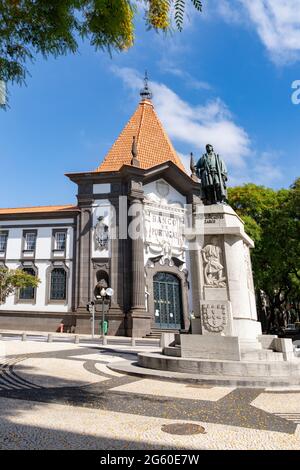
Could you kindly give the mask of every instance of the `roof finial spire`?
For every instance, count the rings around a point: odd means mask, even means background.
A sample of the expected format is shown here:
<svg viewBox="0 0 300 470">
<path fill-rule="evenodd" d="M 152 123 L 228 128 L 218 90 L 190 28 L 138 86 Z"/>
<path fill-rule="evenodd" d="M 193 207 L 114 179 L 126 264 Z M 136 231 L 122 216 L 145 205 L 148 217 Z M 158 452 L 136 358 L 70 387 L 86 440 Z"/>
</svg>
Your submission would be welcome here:
<svg viewBox="0 0 300 470">
<path fill-rule="evenodd" d="M 144 100 L 151 100 L 152 96 L 152 92 L 151 91 L 149 88 L 148 83 L 148 77 L 147 70 L 145 71 L 144 84 L 144 88 L 140 91 L 140 95 L 143 101 Z"/>
</svg>

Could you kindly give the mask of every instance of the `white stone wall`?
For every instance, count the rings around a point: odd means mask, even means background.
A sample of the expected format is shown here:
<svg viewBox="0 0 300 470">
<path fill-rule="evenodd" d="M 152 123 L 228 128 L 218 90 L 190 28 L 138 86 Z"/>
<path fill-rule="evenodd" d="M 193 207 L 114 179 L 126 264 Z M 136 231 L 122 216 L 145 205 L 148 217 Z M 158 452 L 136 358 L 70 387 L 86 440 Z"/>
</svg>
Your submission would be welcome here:
<svg viewBox="0 0 300 470">
<path fill-rule="evenodd" d="M 70 310 L 71 306 L 72 278 L 74 232 L 70 225 L 74 223 L 73 218 L 59 219 L 44 219 L 35 220 L 12 220 L 0 222 L 0 229 L 9 231 L 8 236 L 5 263 L 6 267 L 10 269 L 15 269 L 21 267 L 22 251 L 22 244 L 23 230 L 37 230 L 36 247 L 34 258 L 26 258 L 25 263 L 32 262 L 37 270 L 37 274 L 41 282 L 36 290 L 36 298 L 34 303 L 28 303 L 16 301 L 15 295 L 10 295 L 5 304 L 0 306 L 0 310 L 24 311 L 61 312 L 66 312 Z M 48 296 L 47 288 L 49 288 L 49 279 L 47 283 L 47 269 L 51 266 L 52 252 L 52 237 L 53 229 L 62 230 L 67 230 L 65 257 L 63 261 L 68 270 L 67 302 L 65 304 L 61 303 L 47 303 Z M 58 263 L 62 260 L 54 259 Z"/>
</svg>

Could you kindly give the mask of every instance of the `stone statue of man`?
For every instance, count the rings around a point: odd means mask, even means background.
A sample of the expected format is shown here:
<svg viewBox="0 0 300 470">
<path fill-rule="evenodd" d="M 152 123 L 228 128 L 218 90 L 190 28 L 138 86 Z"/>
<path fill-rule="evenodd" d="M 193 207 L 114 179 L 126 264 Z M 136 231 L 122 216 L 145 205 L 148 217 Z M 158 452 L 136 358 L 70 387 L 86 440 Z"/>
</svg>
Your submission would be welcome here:
<svg viewBox="0 0 300 470">
<path fill-rule="evenodd" d="M 198 160 L 196 167 L 196 173 L 202 184 L 203 197 L 205 204 L 226 203 L 227 197 L 226 183 L 227 179 L 227 169 L 224 161 L 215 153 L 212 145 L 208 144 L 206 147 L 206 153 Z"/>
</svg>

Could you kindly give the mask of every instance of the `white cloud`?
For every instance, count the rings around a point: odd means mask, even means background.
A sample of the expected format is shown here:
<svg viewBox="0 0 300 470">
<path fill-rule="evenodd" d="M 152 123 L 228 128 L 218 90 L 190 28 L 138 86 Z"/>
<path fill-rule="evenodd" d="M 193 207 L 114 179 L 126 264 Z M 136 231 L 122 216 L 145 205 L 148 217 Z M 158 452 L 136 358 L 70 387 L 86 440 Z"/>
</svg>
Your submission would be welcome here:
<svg viewBox="0 0 300 470">
<path fill-rule="evenodd" d="M 183 100 L 173 91 L 164 84 L 153 81 L 149 84 L 153 93 L 153 101 L 155 105 L 155 109 L 175 147 L 184 145 L 187 149 L 186 154 L 180 154 L 189 173 L 189 152 L 193 152 L 196 161 L 204 151 L 207 143 L 211 143 L 217 152 L 223 157 L 230 168 L 234 181 L 256 181 L 260 178 L 259 184 L 263 184 L 261 178 L 265 178 L 266 184 L 272 183 L 272 179 L 276 179 L 280 176 L 279 171 L 272 163 L 272 155 L 266 153 L 261 156 L 256 155 L 252 148 L 250 137 L 242 127 L 235 123 L 233 117 L 228 108 L 218 97 L 202 105 L 193 105 Z M 143 80 L 134 69 L 114 67 L 112 71 L 123 80 L 126 86 L 134 92 L 134 97 L 143 85 Z"/>
<path fill-rule="evenodd" d="M 218 151 L 222 152 L 229 163 L 235 166 L 242 166 L 244 162 L 244 157 L 250 154 L 250 141 L 245 131 L 240 127 L 235 124 L 228 110 L 222 101 L 218 99 L 209 102 L 202 106 L 193 106 L 179 98 L 176 94 L 165 85 L 153 82 L 152 86 L 157 113 L 162 121 L 171 139 L 189 145 L 192 151 L 202 151 L 207 143 L 213 143 Z"/>
<path fill-rule="evenodd" d="M 273 59 L 279 62 L 286 62 L 300 59 L 300 0 L 253 0 L 250 2 L 245 0 L 241 0 L 243 4 L 247 9 L 261 39 L 271 54 Z"/>
<path fill-rule="evenodd" d="M 283 173 L 281 169 L 275 163 L 278 157 L 278 152 L 263 152 L 260 154 L 256 152 L 253 152 L 252 159 L 248 164 L 246 168 L 242 171 L 237 171 L 234 167 L 230 173 L 230 180 L 229 184 L 232 186 L 239 185 L 246 183 L 253 182 L 258 185 L 271 186 L 283 179 Z"/>
<path fill-rule="evenodd" d="M 182 79 L 187 87 L 192 89 L 199 90 L 211 90 L 211 86 L 207 82 L 198 80 L 193 77 L 190 73 L 180 68 L 169 60 L 161 60 L 159 64 L 163 72 L 170 74 Z"/>
<path fill-rule="evenodd" d="M 224 20 L 230 23 L 240 23 L 244 21 L 244 15 L 239 5 L 237 5 L 236 0 L 214 0 L 210 5 L 212 8 L 209 17 L 210 19 L 214 16 L 216 12 L 224 18 Z"/>
<path fill-rule="evenodd" d="M 234 22 L 241 22 L 245 23 L 248 19 L 254 26 L 262 42 L 267 49 L 273 61 L 279 64 L 282 64 L 300 60 L 300 0 L 231 0 L 230 3 L 226 0 L 221 0 L 217 9 L 218 13 L 227 21 Z"/>
<path fill-rule="evenodd" d="M 256 184 L 271 185 L 275 181 L 279 180 L 283 177 L 282 172 L 274 163 L 280 155 L 280 153 L 272 152 L 263 152 L 258 158 L 254 167 L 252 170 L 252 181 L 256 181 Z"/>
<path fill-rule="evenodd" d="M 229 111 L 224 103 L 219 98 L 208 102 L 203 106 L 193 106 L 179 98 L 179 96 L 164 84 L 155 82 L 151 82 L 151 88 L 153 92 L 153 101 L 157 112 L 169 136 L 174 142 L 187 144 L 193 152 L 203 151 L 207 143 L 214 143 L 217 152 L 219 150 L 230 164 L 240 167 L 244 165 L 244 158 L 250 154 L 250 141 L 248 135 L 242 128 L 235 124 Z M 135 91 L 140 89 L 143 85 L 142 79 L 134 69 L 113 67 L 114 73 L 121 77 L 125 84 Z"/>
</svg>

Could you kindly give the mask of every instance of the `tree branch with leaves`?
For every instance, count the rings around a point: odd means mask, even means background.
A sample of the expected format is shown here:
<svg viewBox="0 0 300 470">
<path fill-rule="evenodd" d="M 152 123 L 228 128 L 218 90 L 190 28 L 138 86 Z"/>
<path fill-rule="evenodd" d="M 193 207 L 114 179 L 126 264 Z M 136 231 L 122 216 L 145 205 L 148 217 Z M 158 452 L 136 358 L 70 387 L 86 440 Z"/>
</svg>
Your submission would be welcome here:
<svg viewBox="0 0 300 470">
<path fill-rule="evenodd" d="M 19 289 L 30 287 L 36 288 L 39 285 L 40 281 L 37 277 L 30 274 L 25 271 L 19 269 L 15 270 L 11 270 L 4 267 L 0 267 L 0 304 L 3 304 L 9 296 L 13 294 Z"/>
<path fill-rule="evenodd" d="M 27 63 L 35 60 L 37 54 L 41 54 L 45 57 L 52 56 L 58 56 L 77 52 L 79 38 L 88 40 L 92 46 L 98 49 L 122 51 L 131 47 L 134 43 L 135 21 L 138 11 L 138 7 L 145 6 L 145 19 L 147 26 L 156 30 L 166 31 L 171 29 L 173 19 L 180 32 L 183 27 L 185 4 L 189 1 L 193 4 L 196 10 L 201 11 L 202 7 L 201 1 L 197 0 L 131 0 L 0 0 L 0 83 L 16 82 L 20 84 L 24 83 L 27 73 Z"/>
</svg>

